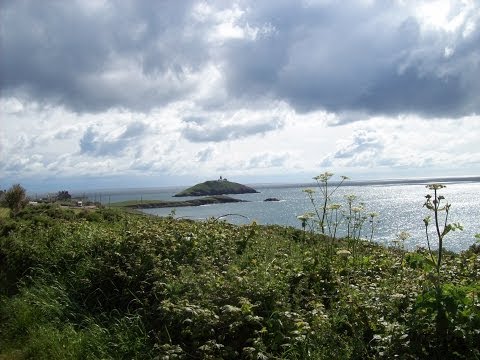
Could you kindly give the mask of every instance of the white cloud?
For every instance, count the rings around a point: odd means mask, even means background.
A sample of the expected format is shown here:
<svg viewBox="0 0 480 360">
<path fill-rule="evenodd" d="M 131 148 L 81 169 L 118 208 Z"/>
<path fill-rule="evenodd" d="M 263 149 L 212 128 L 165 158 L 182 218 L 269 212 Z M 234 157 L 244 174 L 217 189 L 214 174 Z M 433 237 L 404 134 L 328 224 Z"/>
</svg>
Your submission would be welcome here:
<svg viewBox="0 0 480 360">
<path fill-rule="evenodd" d="M 28 112 L 4 115 L 8 125 L 8 137 L 3 136 L 0 163 L 4 177 L 11 178 L 85 176 L 189 175 L 195 178 L 211 178 L 220 172 L 229 177 L 250 177 L 253 182 L 256 176 L 271 176 L 291 174 L 313 174 L 329 169 L 356 177 L 373 177 L 396 173 L 417 176 L 444 173 L 453 174 L 480 172 L 480 151 L 478 147 L 478 134 L 480 130 L 480 116 L 474 116 L 453 120 L 434 120 L 413 116 L 363 118 L 361 122 L 349 122 L 334 126 L 327 125 L 339 119 L 334 114 L 322 112 L 298 114 L 284 104 L 257 111 L 245 110 L 240 112 L 226 113 L 226 118 L 218 118 L 220 113 L 204 111 L 195 117 L 195 106 L 178 103 L 168 107 L 155 110 L 148 114 L 113 111 L 103 114 L 79 115 L 60 109 L 46 109 L 33 114 Z M 53 121 L 37 126 L 32 126 L 32 114 L 51 115 Z M 190 126 L 196 126 L 201 141 L 190 141 L 184 131 Z M 265 132 L 263 127 L 271 119 L 280 119 L 282 126 Z M 308 176 L 297 180 L 308 181 Z"/>
<path fill-rule="evenodd" d="M 329 153 L 323 160 L 321 164 L 331 166 L 338 166 L 343 168 L 373 170 L 383 171 L 387 168 L 392 169 L 398 168 L 411 169 L 412 175 L 421 173 L 427 176 L 433 173 L 456 171 L 469 168 L 480 157 L 480 152 L 476 144 L 475 135 L 480 129 L 480 116 L 468 117 L 458 120 L 439 120 L 435 121 L 423 119 L 416 116 L 407 116 L 395 118 L 373 118 L 362 123 L 354 126 L 351 136 L 341 139 L 337 143 L 335 151 Z M 469 169 L 469 174 L 477 173 L 480 169 L 479 165 Z"/>
<path fill-rule="evenodd" d="M 1 91 L 0 104 L 0 172 L 7 181 L 56 177 L 158 176 L 172 179 L 174 175 L 208 178 L 219 174 L 254 177 L 301 176 L 329 169 L 366 177 L 480 173 L 478 134 L 480 130 L 479 86 L 480 66 L 480 7 L 477 1 L 398 1 L 388 3 L 360 0 L 345 4 L 333 1 L 271 2 L 235 1 L 127 2 L 120 3 L 104 1 L 75 2 L 71 4 L 31 2 L 3 2 L 0 18 L 1 53 L 0 62 Z"/>
</svg>

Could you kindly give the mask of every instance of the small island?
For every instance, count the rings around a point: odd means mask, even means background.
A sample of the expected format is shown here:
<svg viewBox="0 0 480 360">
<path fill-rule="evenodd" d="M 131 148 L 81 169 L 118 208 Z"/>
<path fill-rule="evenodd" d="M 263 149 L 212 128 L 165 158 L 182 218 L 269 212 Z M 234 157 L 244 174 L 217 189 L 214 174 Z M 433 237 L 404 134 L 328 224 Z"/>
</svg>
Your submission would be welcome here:
<svg viewBox="0 0 480 360">
<path fill-rule="evenodd" d="M 259 193 L 255 189 L 238 183 L 228 181 L 227 179 L 221 177 L 217 180 L 207 181 L 186 189 L 174 195 L 174 197 L 195 196 L 208 196 L 215 195 L 234 194 Z"/>
<path fill-rule="evenodd" d="M 244 200 L 237 199 L 226 196 L 218 195 L 216 196 L 212 196 L 204 197 L 197 199 L 188 200 L 182 201 L 168 201 L 154 200 L 132 201 L 120 202 L 112 204 L 111 206 L 114 207 L 132 208 L 136 209 L 157 208 L 180 207 L 195 206 L 208 205 L 212 204 L 229 203 L 244 202 Z"/>
</svg>

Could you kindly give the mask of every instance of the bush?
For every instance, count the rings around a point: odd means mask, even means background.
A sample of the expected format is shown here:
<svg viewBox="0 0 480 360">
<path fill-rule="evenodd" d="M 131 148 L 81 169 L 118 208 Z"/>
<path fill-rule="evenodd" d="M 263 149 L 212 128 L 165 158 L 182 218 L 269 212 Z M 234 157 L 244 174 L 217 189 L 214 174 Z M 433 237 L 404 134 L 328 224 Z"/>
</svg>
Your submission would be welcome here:
<svg viewBox="0 0 480 360">
<path fill-rule="evenodd" d="M 7 190 L 4 196 L 4 200 L 7 205 L 11 210 L 14 217 L 20 210 L 24 208 L 27 203 L 26 196 L 26 192 L 24 188 L 19 184 L 15 184 Z"/>
</svg>

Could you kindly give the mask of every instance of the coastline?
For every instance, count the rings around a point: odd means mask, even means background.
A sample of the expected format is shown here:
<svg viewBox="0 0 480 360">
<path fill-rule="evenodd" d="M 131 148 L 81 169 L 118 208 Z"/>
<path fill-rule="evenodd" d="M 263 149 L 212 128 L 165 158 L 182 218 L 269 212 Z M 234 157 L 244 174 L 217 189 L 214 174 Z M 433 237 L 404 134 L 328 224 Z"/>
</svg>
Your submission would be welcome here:
<svg viewBox="0 0 480 360">
<path fill-rule="evenodd" d="M 161 208 L 183 207 L 196 206 L 227 203 L 246 202 L 245 200 L 236 199 L 228 196 L 222 195 L 214 195 L 216 196 L 211 196 L 188 200 L 180 201 L 147 200 L 139 201 L 137 200 L 120 202 L 114 203 L 109 206 L 113 207 L 118 207 L 138 209 Z"/>
</svg>

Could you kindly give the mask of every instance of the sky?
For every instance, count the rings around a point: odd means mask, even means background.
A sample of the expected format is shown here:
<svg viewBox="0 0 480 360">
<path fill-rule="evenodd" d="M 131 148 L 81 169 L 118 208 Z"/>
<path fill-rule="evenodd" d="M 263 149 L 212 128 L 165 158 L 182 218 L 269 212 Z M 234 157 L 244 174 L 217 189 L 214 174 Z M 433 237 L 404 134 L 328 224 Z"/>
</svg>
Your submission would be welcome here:
<svg viewBox="0 0 480 360">
<path fill-rule="evenodd" d="M 480 0 L 411 1 L 407 0 L 291 0 L 199 1 L 73 0 L 69 1 L 1 0 L 0 5 L 0 189 L 19 182 L 32 191 L 51 190 L 182 186 L 222 176 L 243 183 L 309 182 L 313 176 L 328 171 L 354 179 L 373 179 L 480 175 Z"/>
</svg>

